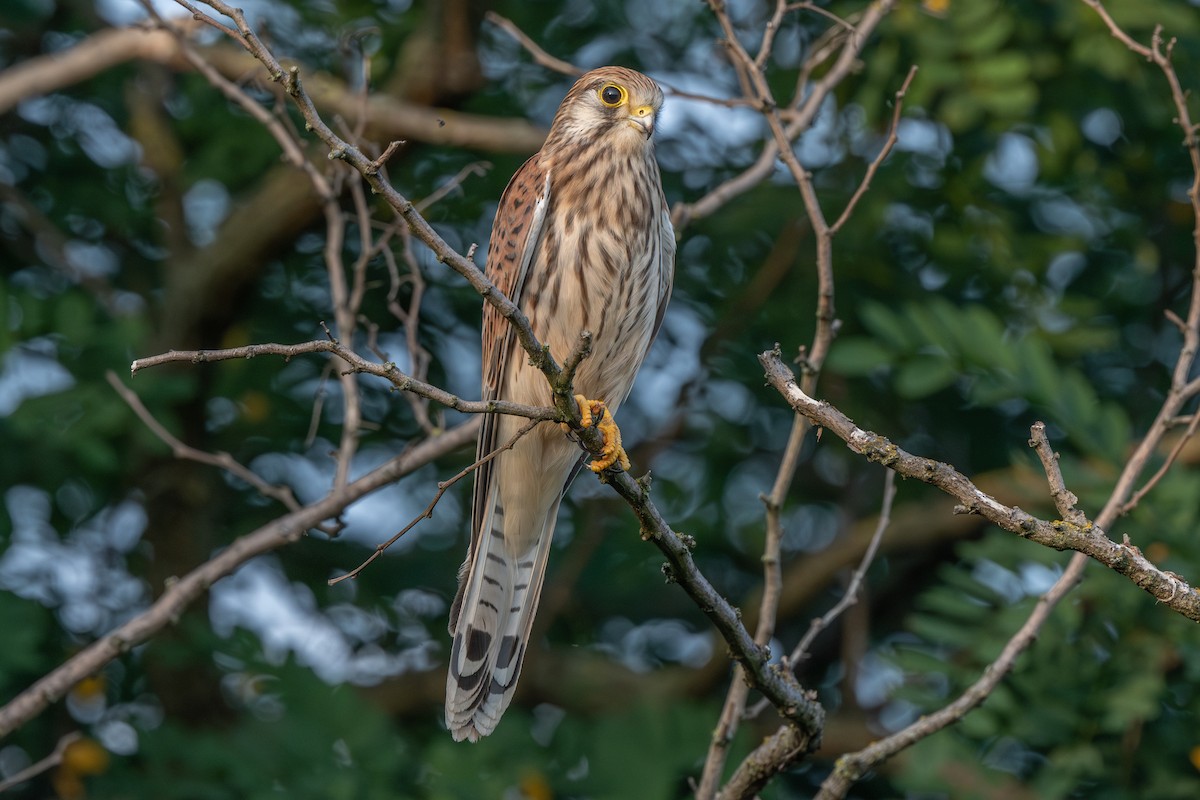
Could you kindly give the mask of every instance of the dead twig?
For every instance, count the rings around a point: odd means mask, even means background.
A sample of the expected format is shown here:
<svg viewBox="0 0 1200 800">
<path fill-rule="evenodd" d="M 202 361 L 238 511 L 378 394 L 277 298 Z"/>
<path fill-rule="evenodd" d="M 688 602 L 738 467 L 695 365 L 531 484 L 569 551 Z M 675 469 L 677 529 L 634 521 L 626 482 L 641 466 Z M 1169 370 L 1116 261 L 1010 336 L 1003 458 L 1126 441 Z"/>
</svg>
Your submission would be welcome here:
<svg viewBox="0 0 1200 800">
<path fill-rule="evenodd" d="M 0 782 L 0 794 L 20 784 L 28 781 L 61 764 L 68 749 L 74 744 L 84 739 L 82 733 L 74 731 L 63 735 L 58 741 L 53 751 L 47 756 L 17 772 Z"/>
<path fill-rule="evenodd" d="M 575 65 L 560 59 L 548 53 L 512 21 L 493 11 L 488 10 L 485 14 L 485 20 L 497 26 L 516 41 L 528 52 L 532 55 L 536 63 L 551 70 L 574 78 L 583 74 L 585 70 Z"/>
<path fill-rule="evenodd" d="M 294 542 L 315 526 L 338 515 L 352 502 L 473 441 L 478 432 L 478 420 L 471 420 L 437 437 L 426 440 L 338 490 L 329 492 L 321 499 L 280 517 L 237 539 L 210 559 L 166 586 L 162 594 L 148 609 L 86 647 L 12 699 L 0 708 L 0 737 L 8 735 L 60 698 L 73 686 L 108 663 L 146 640 L 168 625 L 213 584 L 254 557 Z"/>
<path fill-rule="evenodd" d="M 239 463 L 227 452 L 210 453 L 187 445 L 172 434 L 148 411 L 138 396 L 121 382 L 114 372 L 107 370 L 105 376 L 107 381 L 146 427 L 170 448 L 174 458 L 192 461 L 221 469 L 246 483 L 264 496 L 275 499 L 290 511 L 297 511 L 301 507 L 289 487 L 269 484 L 248 468 Z"/>
<path fill-rule="evenodd" d="M 390 381 L 398 390 L 412 392 L 463 413 L 498 413 L 544 420 L 564 421 L 556 410 L 523 405 L 505 401 L 466 401 L 438 387 L 425 383 L 403 373 L 392 362 L 380 364 L 368 361 L 338 341 L 329 339 L 288 345 L 273 343 L 263 343 L 219 350 L 173 351 L 137 360 L 131 363 L 131 374 L 135 375 L 141 370 L 169 363 L 205 363 L 236 359 L 249 359 L 263 355 L 275 355 L 289 359 L 302 354 L 321 352 L 332 353 L 350 365 L 351 371 L 373 375 Z"/>
<path fill-rule="evenodd" d="M 434 510 L 447 489 L 503 452 L 509 450 L 525 435 L 544 420 L 535 420 L 528 421 L 517 433 L 501 446 L 465 468 L 448 480 L 439 482 L 437 491 L 427 507 L 399 531 L 387 540 L 377 545 L 371 555 L 352 570 L 328 580 L 328 585 L 332 586 L 345 580 L 355 578 L 366 568 L 422 520 L 432 518 Z"/>
</svg>

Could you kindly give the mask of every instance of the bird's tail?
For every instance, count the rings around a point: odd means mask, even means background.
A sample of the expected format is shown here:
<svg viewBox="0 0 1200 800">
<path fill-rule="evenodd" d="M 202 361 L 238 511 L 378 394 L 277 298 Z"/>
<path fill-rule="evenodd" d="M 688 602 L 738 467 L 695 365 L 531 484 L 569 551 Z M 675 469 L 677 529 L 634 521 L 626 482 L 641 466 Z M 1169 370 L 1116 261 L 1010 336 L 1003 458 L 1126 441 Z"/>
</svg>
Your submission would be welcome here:
<svg viewBox="0 0 1200 800">
<path fill-rule="evenodd" d="M 530 526 L 537 536 L 505 535 L 505 513 L 498 496 L 493 494 L 479 529 L 478 536 L 461 571 L 459 591 L 451 611 L 450 630 L 453 636 L 445 704 L 447 725 L 455 740 L 476 740 L 491 733 L 513 697 L 538 604 L 559 504 L 556 500 L 543 518 L 534 520 Z M 518 552 L 512 552 L 512 542 L 530 542 Z M 524 526 L 531 520 L 521 520 Z"/>
</svg>

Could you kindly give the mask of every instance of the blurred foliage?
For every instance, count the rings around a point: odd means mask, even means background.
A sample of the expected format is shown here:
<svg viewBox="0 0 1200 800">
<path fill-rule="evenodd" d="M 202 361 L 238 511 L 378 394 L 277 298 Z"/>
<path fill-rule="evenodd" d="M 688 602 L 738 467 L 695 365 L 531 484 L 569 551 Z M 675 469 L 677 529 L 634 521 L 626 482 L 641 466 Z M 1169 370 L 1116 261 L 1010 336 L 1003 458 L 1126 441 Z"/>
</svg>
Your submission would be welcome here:
<svg viewBox="0 0 1200 800">
<path fill-rule="evenodd" d="M 1044 419 L 1082 508 L 1094 514 L 1162 399 L 1181 340 L 1165 312 L 1185 312 L 1195 251 L 1186 193 L 1189 171 L 1166 85 L 1156 70 L 1124 49 L 1081 1 L 899 3 L 799 147 L 830 220 L 847 204 L 883 137 L 903 74 L 918 64 L 897 145 L 835 243 L 839 331 L 819 391 L 865 427 L 971 475 L 993 474 L 1038 485 L 1028 425 Z M 446 612 L 464 545 L 469 487 L 459 484 L 428 521 L 352 584 L 326 585 L 410 519 L 471 456 L 463 451 L 350 509 L 341 539 L 314 535 L 227 578 L 172 631 L 114 663 L 0 745 L 0 776 L 43 758 L 71 730 L 87 735 L 60 768 L 18 788 L 11 796 L 209 798 L 685 797 L 702 760 L 725 686 L 724 650 L 638 537 L 626 510 L 603 489 L 582 479 L 565 506 L 544 600 L 545 651 L 531 653 L 518 702 L 494 736 L 473 747 L 454 745 L 439 726 Z M 107 384 L 108 370 L 127 382 L 130 361 L 165 349 L 315 339 L 330 313 L 323 220 L 311 212 L 264 242 L 235 271 L 247 281 L 233 296 L 176 297 L 184 278 L 233 259 L 229 250 L 304 205 L 300 196 L 258 194 L 284 171 L 273 139 L 196 75 L 131 61 L 0 115 L 0 474 L 6 513 L 0 516 L 0 698 L 9 698 L 102 633 L 146 607 L 165 582 L 279 513 L 281 507 L 207 468 L 177 463 Z M 698 539 L 697 563 L 736 604 L 754 603 L 764 522 L 758 495 L 771 487 L 792 415 L 764 384 L 754 355 L 777 341 L 792 354 L 813 335 L 813 247 L 798 194 L 782 172 L 683 231 L 672 311 L 621 423 L 669 521 Z M 1093 567 L 995 694 L 960 725 L 922 742 L 857 787 L 855 796 L 1168 798 L 1200 795 L 1200 633 L 1125 581 Z M 823 636 L 801 673 L 857 746 L 943 705 L 978 677 L 1057 575 L 1067 556 L 979 527 L 969 538 L 933 546 L 894 531 L 868 577 L 869 622 L 848 620 Z M 249 5 L 276 51 L 357 86 L 365 51 L 374 90 L 477 114 L 547 123 L 569 81 L 538 66 L 470 2 L 347 2 Z M 318 357 L 155 368 L 131 381 L 142 402 L 169 431 L 203 450 L 224 451 L 308 501 L 329 481 L 342 413 L 337 384 Z M 721 33 L 703 3 L 492 2 L 550 52 L 585 66 L 626 63 L 683 90 L 732 97 L 739 89 L 714 43 Z M 808 448 L 785 511 L 787 567 L 821 554 L 878 511 L 880 475 L 828 437 Z M 669 200 L 691 202 L 752 163 L 765 131 L 754 113 L 669 97 L 658 148 Z M 426 212 L 455 248 L 485 243 L 498 196 L 523 157 L 410 142 L 387 167 L 406 196 L 424 198 L 476 161 L 490 164 Z M 419 334 L 433 381 L 468 398 L 477 395 L 478 296 L 419 248 L 414 250 L 426 287 Z M 1159 565 L 1196 580 L 1200 471 L 1188 456 L 1118 526 Z M 0 69 L 70 47 L 105 26 L 137 18 L 130 2 L 13 2 L 0 11 Z M 1187 89 L 1200 71 L 1200 13 L 1186 0 L 1112 0 L 1113 16 L 1143 43 L 1161 24 Z M 364 379 L 359 474 L 422 435 L 409 404 L 378 381 Z M 828 18 L 789 13 L 766 74 L 783 98 Z M 840 595 L 841 573 L 831 569 L 779 621 L 785 649 Z M 388 314 L 386 263 L 373 258 L 364 310 L 392 358 L 403 352 L 403 327 Z M 434 57 L 459 46 L 446 19 L 465 19 L 478 73 L 455 84 Z M 832 762 L 820 759 L 774 781 L 764 798 L 808 797 Z M 771 4 L 731 3 L 738 32 L 754 45 Z M 163 340 L 181 309 L 201 312 L 191 341 Z M 896 513 L 929 506 L 927 489 L 904 485 Z M 771 723 L 744 726 L 734 758 L 755 744 Z M 1022 507 L 1053 515 L 1044 485 Z M 567 666 L 560 676 L 538 676 L 539 657 Z M 353 223 L 344 242 L 347 263 L 360 253 Z M 577 696 L 551 692 L 553 680 L 585 687 Z M 863 4 L 832 2 L 829 10 L 852 16 Z"/>
</svg>

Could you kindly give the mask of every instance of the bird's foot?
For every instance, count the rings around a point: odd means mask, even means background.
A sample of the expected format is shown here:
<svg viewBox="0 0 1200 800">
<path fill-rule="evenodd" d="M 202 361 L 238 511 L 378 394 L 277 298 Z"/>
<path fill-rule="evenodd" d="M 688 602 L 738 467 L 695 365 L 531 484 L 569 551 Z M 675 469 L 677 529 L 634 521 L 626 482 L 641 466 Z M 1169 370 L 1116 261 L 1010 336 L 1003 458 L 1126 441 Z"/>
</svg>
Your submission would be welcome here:
<svg viewBox="0 0 1200 800">
<path fill-rule="evenodd" d="M 626 472 L 630 467 L 630 461 L 622 445 L 621 433 L 604 401 L 586 399 L 581 393 L 574 396 L 580 410 L 582 427 L 595 427 L 603 434 L 604 442 L 600 457 L 590 462 L 588 466 L 593 472 L 600 473 L 617 463 Z"/>
</svg>

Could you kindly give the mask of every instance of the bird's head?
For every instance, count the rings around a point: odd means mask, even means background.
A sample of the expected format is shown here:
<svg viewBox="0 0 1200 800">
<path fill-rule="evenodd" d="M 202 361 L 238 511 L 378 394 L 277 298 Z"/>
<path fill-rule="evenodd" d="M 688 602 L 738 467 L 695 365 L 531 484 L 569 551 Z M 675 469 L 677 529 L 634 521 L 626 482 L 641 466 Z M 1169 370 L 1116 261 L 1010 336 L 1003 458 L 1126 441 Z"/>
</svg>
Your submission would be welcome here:
<svg viewBox="0 0 1200 800">
<path fill-rule="evenodd" d="M 561 104 L 551 128 L 550 139 L 584 137 L 590 139 L 602 137 L 611 140 L 613 147 L 648 148 L 663 101 L 663 91 L 656 82 L 641 73 L 622 67 L 609 66 L 593 70 L 580 77 Z"/>
</svg>

